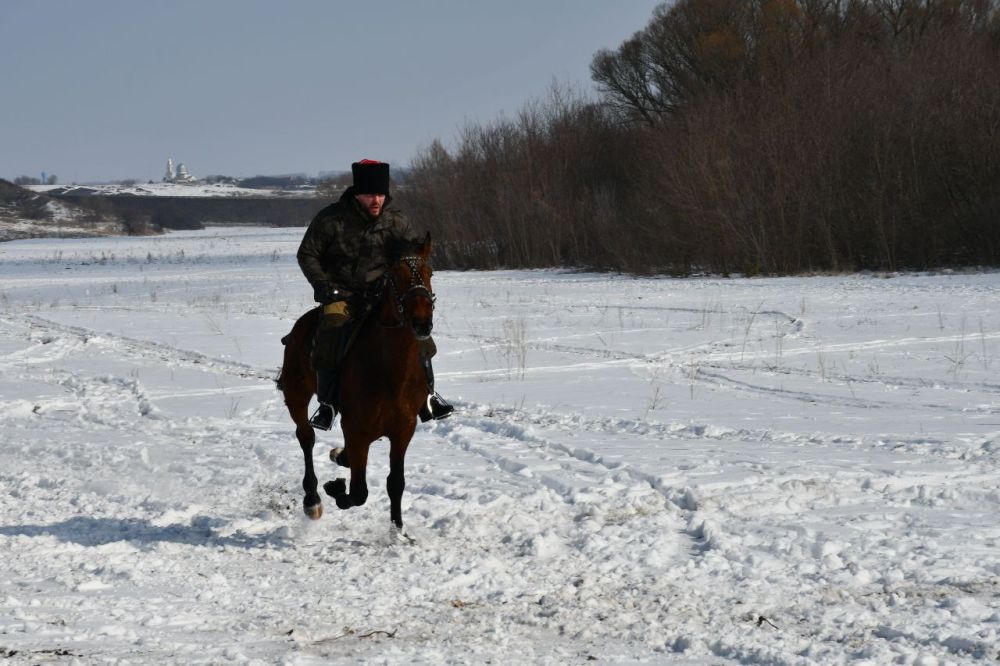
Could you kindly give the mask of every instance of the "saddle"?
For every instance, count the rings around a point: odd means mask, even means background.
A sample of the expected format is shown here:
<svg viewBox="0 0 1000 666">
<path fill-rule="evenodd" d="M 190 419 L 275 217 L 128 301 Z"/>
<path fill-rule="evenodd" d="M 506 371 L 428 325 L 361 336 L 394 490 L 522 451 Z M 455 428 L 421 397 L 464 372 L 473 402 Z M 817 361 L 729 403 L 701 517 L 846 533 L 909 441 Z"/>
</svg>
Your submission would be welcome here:
<svg viewBox="0 0 1000 666">
<path fill-rule="evenodd" d="M 311 361 L 314 369 L 329 369 L 338 367 L 345 357 L 367 315 L 367 310 L 360 319 L 347 319 L 342 325 L 323 328 L 323 316 L 319 317 L 320 324 L 316 327 L 310 340 Z M 280 339 L 282 345 L 286 347 L 293 334 L 289 333 Z M 314 309 L 319 309 L 324 306 L 318 306 Z M 323 338 L 319 339 L 322 332 Z"/>
<path fill-rule="evenodd" d="M 371 310 L 368 306 L 354 316 L 349 316 L 346 306 L 343 301 L 323 306 L 323 311 L 312 340 L 311 362 L 318 375 L 317 394 L 321 401 L 330 404 L 335 412 L 339 412 L 339 379 L 340 369 L 354 344 Z"/>
<path fill-rule="evenodd" d="M 351 326 L 351 320 L 343 303 L 332 303 L 323 307 L 311 340 L 311 362 L 314 369 L 318 370 L 335 370 L 343 359 L 345 343 L 349 340 L 349 335 L 342 335 L 347 332 L 346 327 Z"/>
</svg>

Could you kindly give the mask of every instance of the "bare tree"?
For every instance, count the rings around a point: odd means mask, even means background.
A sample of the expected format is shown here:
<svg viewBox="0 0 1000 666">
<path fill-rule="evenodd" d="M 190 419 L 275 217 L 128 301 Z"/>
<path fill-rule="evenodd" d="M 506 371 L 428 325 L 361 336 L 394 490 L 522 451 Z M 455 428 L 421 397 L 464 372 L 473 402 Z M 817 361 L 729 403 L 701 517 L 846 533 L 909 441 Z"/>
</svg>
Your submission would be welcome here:
<svg viewBox="0 0 1000 666">
<path fill-rule="evenodd" d="M 614 50 L 597 52 L 590 66 L 601 100 L 555 90 L 512 117 L 464 127 L 451 150 L 436 140 L 415 159 L 406 201 L 421 223 L 440 231 L 439 260 L 456 267 L 572 265 L 637 272 L 785 273 L 816 270 L 890 269 L 1000 262 L 1000 2 L 993 0 L 680 0 L 657 7 L 648 25 Z"/>
</svg>

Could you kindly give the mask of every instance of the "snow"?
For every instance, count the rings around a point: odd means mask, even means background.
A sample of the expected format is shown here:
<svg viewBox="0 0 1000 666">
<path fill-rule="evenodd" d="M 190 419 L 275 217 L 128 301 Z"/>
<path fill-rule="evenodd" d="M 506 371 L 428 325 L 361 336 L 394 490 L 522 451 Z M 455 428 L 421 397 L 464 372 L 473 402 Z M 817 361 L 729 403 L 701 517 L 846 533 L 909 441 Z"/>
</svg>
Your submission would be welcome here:
<svg viewBox="0 0 1000 666">
<path fill-rule="evenodd" d="M 436 272 L 437 385 L 460 409 L 455 418 L 419 427 L 409 450 L 403 516 L 414 545 L 392 539 L 382 479 L 389 470 L 385 444 L 373 444 L 368 505 L 342 513 L 328 500 L 324 518 L 311 524 L 301 514 L 302 457 L 273 379 L 280 361 L 281 339 L 312 296 L 293 259 L 303 229 L 217 228 L 142 238 L 37 239 L 0 243 L 0 660 L 150 663 L 579 663 L 587 661 L 701 664 L 762 663 L 960 664 L 995 661 L 1000 655 L 1000 380 L 999 274 L 868 275 L 770 279 L 644 279 L 560 271 Z M 344 474 L 327 457 L 342 442 L 338 431 L 320 434 L 315 458 L 321 483 Z"/>
</svg>

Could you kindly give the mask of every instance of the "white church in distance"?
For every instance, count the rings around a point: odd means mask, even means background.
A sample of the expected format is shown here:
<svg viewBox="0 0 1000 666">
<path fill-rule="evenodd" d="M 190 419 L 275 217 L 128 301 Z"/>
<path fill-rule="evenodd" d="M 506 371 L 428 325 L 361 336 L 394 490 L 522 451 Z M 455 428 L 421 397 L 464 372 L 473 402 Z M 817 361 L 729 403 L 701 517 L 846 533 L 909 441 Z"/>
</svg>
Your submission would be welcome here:
<svg viewBox="0 0 1000 666">
<path fill-rule="evenodd" d="M 175 169 L 172 158 L 167 158 L 167 169 L 163 181 L 170 183 L 194 183 L 198 180 L 189 174 L 186 167 L 183 163 L 179 163 Z"/>
</svg>

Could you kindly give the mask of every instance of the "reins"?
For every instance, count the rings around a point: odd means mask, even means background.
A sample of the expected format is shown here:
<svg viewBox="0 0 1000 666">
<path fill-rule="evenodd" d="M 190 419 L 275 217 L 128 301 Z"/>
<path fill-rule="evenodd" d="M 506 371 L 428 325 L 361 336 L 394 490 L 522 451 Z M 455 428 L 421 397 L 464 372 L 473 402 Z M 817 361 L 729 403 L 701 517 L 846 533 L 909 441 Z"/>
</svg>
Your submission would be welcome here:
<svg viewBox="0 0 1000 666">
<path fill-rule="evenodd" d="M 406 319 L 404 311 L 404 306 L 406 299 L 419 293 L 423 294 L 430 300 L 432 312 L 435 306 L 436 297 L 430 289 L 424 282 L 419 270 L 420 263 L 426 264 L 424 259 L 416 255 L 407 255 L 398 259 L 399 263 L 406 263 L 410 270 L 410 285 L 405 290 L 401 290 L 397 283 L 395 278 L 390 270 L 383 274 L 382 282 L 388 284 L 396 305 L 396 310 L 399 318 L 397 322 L 391 323 L 380 322 L 385 328 L 400 328 L 406 325 Z M 382 294 L 382 289 L 380 288 L 377 295 L 380 301 Z"/>
</svg>

